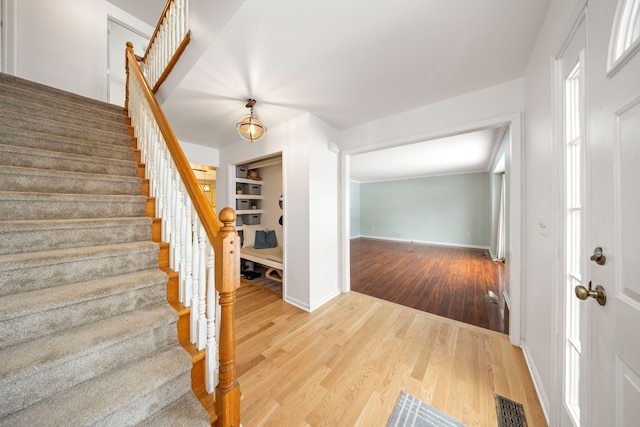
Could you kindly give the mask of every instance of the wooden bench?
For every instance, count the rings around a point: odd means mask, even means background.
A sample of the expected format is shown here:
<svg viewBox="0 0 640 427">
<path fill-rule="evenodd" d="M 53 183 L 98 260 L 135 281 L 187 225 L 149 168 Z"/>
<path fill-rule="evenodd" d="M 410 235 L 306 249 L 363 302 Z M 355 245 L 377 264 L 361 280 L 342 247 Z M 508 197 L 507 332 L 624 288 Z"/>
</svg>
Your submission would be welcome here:
<svg viewBox="0 0 640 427">
<path fill-rule="evenodd" d="M 260 264 L 268 268 L 265 276 L 275 281 L 282 282 L 283 272 L 283 250 L 281 246 L 275 248 L 257 249 L 254 247 L 243 247 L 241 250 L 241 258 Z"/>
</svg>

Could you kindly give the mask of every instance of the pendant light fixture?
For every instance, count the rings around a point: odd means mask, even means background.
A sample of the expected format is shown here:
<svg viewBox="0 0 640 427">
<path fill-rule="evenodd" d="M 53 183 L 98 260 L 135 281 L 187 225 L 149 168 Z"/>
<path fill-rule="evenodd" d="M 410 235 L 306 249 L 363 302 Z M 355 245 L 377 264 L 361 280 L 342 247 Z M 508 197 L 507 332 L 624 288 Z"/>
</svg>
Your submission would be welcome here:
<svg viewBox="0 0 640 427">
<path fill-rule="evenodd" d="M 238 132 L 243 139 L 252 142 L 256 141 L 263 137 L 267 130 L 262 119 L 253 113 L 253 108 L 257 101 L 253 99 L 248 99 L 245 107 L 250 109 L 250 114 L 245 115 L 237 122 L 236 127 Z"/>
</svg>

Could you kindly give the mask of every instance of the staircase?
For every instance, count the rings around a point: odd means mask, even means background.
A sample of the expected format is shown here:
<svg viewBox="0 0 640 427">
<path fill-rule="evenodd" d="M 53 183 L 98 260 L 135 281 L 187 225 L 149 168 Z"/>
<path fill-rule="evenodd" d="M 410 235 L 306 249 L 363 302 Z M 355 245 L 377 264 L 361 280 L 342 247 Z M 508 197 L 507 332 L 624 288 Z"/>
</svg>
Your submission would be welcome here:
<svg viewBox="0 0 640 427">
<path fill-rule="evenodd" d="M 167 302 L 167 276 L 159 267 L 159 244 L 152 241 L 152 219 L 147 217 L 147 197 L 143 195 L 145 183 L 138 175 L 138 165 L 121 108 L 0 73 L 0 426 L 41 425 L 90 425 L 209 426 L 211 419 L 191 390 L 192 359 L 177 341 L 178 314 Z"/>
</svg>

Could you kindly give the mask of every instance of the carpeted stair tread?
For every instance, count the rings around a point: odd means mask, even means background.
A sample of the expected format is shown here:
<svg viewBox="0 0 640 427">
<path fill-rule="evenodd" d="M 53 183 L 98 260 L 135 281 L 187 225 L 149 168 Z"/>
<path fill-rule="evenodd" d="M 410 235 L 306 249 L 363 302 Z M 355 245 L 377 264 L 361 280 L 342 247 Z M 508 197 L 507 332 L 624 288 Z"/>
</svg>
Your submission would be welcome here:
<svg viewBox="0 0 640 427">
<path fill-rule="evenodd" d="M 129 146 L 123 146 L 101 143 L 85 138 L 77 138 L 54 135 L 37 131 L 4 126 L 0 125 L 0 144 L 9 145 L 52 151 L 53 152 L 95 156 L 101 158 L 106 158 L 131 161 L 134 150 Z"/>
<path fill-rule="evenodd" d="M 32 96 L 43 96 L 53 97 L 74 103 L 87 105 L 97 109 L 104 110 L 108 112 L 123 113 L 123 106 L 119 106 L 83 96 L 50 86 L 28 80 L 4 73 L 0 73 L 0 83 L 20 88 L 34 93 Z"/>
<path fill-rule="evenodd" d="M 139 424 L 138 427 L 211 427 L 209 420 L 209 415 L 193 393 L 186 393 L 185 395 L 150 418 Z"/>
<path fill-rule="evenodd" d="M 168 275 L 158 266 L 165 261 L 164 246 L 152 241 L 154 200 L 141 194 L 147 183 L 138 176 L 139 166 L 124 108 L 2 73 L 0 75 L 0 259 L 0 427 L 20 425 L 90 425 L 209 426 L 210 417 L 191 390 L 192 358 L 178 342 L 178 312 L 166 302 Z"/>
<path fill-rule="evenodd" d="M 46 193 L 16 192 L 0 191 L 0 217 L 7 220 L 24 219 L 28 220 L 47 219 L 137 217 L 145 216 L 145 205 L 147 200 L 146 196 L 120 195 L 86 195 L 80 194 Z"/>
<path fill-rule="evenodd" d="M 4 331 L 0 336 L 0 349 L 47 335 L 57 333 L 65 329 L 78 326 L 143 307 L 166 302 L 166 293 L 167 275 L 160 270 L 150 269 L 77 283 L 73 283 L 0 297 L 0 330 Z"/>
<path fill-rule="evenodd" d="M 12 99 L 28 105 L 37 104 L 38 106 L 55 109 L 61 112 L 70 113 L 77 116 L 91 117 L 98 118 L 103 121 L 111 122 L 119 124 L 125 123 L 125 116 L 123 108 L 118 105 L 116 110 L 112 111 L 110 107 L 106 109 L 101 106 L 97 106 L 92 103 L 80 102 L 75 102 L 40 92 L 10 85 L 0 82 L 0 93 L 2 97 L 7 100 Z"/>
<path fill-rule="evenodd" d="M 58 250 L 4 255 L 0 256 L 0 295 L 7 295 L 70 283 L 80 282 L 90 278 L 98 278 L 121 273 L 125 273 L 158 267 L 158 245 L 151 241 L 143 241 L 117 244 L 65 249 Z"/>
<path fill-rule="evenodd" d="M 0 171 L 0 188 L 9 188 L 13 191 L 22 192 L 91 194 L 110 195 L 140 195 L 142 179 L 135 176 L 128 177 L 119 175 L 96 174 L 83 172 L 60 171 L 56 170 L 31 168 L 12 166 L 4 166 Z"/>
<path fill-rule="evenodd" d="M 178 344 L 173 342 L 177 335 L 176 328 L 177 314 L 171 307 L 164 303 L 95 322 L 46 337 L 0 350 L 0 359 L 7 362 L 0 366 L 0 398 L 3 404 L 0 408 L 0 416 L 10 414 L 26 407 L 32 403 L 57 394 L 63 390 L 99 376 L 112 369 L 117 369 L 140 358 L 146 359 L 152 353 L 168 347 L 176 346 L 181 357 L 189 355 Z M 137 374 L 133 376 L 144 382 Z"/>
<path fill-rule="evenodd" d="M 98 173 L 122 176 L 135 176 L 137 170 L 138 164 L 130 160 L 123 160 L 52 151 L 41 149 L 10 145 L 0 144 L 0 165 L 7 166 L 13 166 L 63 171 L 93 173 Z"/>
<path fill-rule="evenodd" d="M 0 248 L 0 255 L 44 251 L 100 245 L 141 241 L 149 240 L 152 219 L 147 217 L 138 217 L 136 218 L 99 218 L 77 219 L 0 221 L 0 233 L 3 237 L 3 244 Z"/>
<path fill-rule="evenodd" d="M 131 139 L 127 134 L 120 132 L 114 132 L 60 122 L 48 119 L 18 113 L 8 110 L 4 110 L 0 108 L 0 125 L 25 130 L 30 130 L 38 132 L 44 132 L 59 136 L 82 139 L 120 146 L 129 146 Z"/>
<path fill-rule="evenodd" d="M 47 420 L 48 425 L 82 426 L 89 425 L 116 426 L 129 426 L 136 425 L 185 394 L 190 391 L 190 381 L 189 370 L 191 366 L 190 358 L 182 348 L 174 346 L 163 350 L 155 352 L 148 357 L 126 365 L 52 396 L 22 411 L 0 420 L 0 426 L 31 425 L 41 425 L 43 420 Z"/>
<path fill-rule="evenodd" d="M 68 111 L 63 111 L 56 106 L 54 107 L 43 105 L 39 99 L 26 101 L 9 97 L 4 93 L 0 91 L 0 109 L 7 110 L 17 113 L 61 123 L 114 132 L 127 132 L 128 126 L 125 122 L 124 115 L 121 115 L 118 121 L 108 120 L 104 120 L 103 115 L 98 111 L 80 114 L 76 111 L 75 115 Z"/>
</svg>

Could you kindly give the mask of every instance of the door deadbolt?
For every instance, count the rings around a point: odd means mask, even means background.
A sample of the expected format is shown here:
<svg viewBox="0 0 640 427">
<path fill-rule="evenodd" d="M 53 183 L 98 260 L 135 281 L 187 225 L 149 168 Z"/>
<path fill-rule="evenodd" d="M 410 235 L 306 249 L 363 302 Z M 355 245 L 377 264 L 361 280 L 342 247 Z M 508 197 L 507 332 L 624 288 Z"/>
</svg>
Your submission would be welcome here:
<svg viewBox="0 0 640 427">
<path fill-rule="evenodd" d="M 577 298 L 581 300 L 585 300 L 589 297 L 596 299 L 598 303 L 603 307 L 606 303 L 606 293 L 604 288 L 600 285 L 596 286 L 595 290 L 592 289 L 592 283 L 591 280 L 588 284 L 588 288 L 586 288 L 582 285 L 575 286 L 575 294 Z"/>
<path fill-rule="evenodd" d="M 604 254 L 603 248 L 601 247 L 597 247 L 594 249 L 594 253 L 590 258 L 590 260 L 595 262 L 599 265 L 605 265 L 606 261 L 606 257 Z"/>
</svg>

